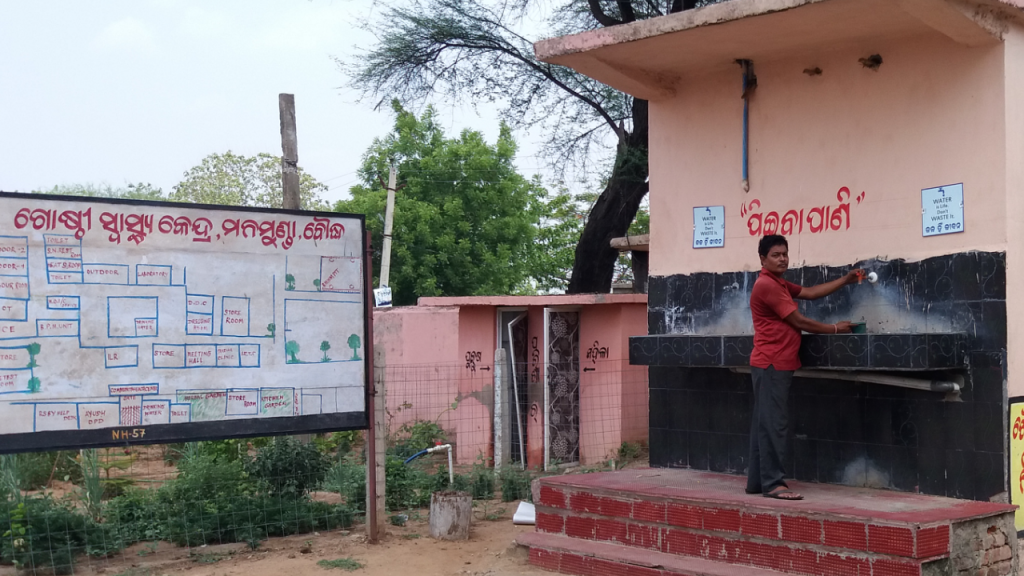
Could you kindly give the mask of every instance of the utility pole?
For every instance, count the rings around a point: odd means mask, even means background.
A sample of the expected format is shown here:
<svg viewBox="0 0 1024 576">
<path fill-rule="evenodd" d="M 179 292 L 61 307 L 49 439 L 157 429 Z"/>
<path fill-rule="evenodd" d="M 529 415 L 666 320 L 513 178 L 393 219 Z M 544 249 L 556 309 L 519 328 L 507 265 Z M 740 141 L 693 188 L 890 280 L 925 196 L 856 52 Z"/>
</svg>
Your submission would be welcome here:
<svg viewBox="0 0 1024 576">
<path fill-rule="evenodd" d="M 297 138 L 294 99 L 294 95 L 281 93 L 279 97 L 280 125 L 283 155 L 282 160 L 283 209 L 296 210 L 300 209 Z"/>
<path fill-rule="evenodd" d="M 385 219 L 383 237 L 383 247 L 379 285 L 381 287 L 389 286 L 389 279 L 393 221 L 397 174 L 397 170 L 393 162 L 390 167 L 387 194 Z"/>
</svg>

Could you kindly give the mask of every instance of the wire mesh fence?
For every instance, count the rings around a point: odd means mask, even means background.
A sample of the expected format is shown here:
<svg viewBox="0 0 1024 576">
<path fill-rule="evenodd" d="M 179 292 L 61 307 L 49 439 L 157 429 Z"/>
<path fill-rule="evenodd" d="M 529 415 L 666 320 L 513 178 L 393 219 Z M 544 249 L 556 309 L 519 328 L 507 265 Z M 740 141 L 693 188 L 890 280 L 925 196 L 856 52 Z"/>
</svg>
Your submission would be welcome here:
<svg viewBox="0 0 1024 576">
<path fill-rule="evenodd" d="M 0 455 L 0 572 L 12 565 L 27 574 L 90 574 L 103 567 L 129 565 L 165 542 L 184 548 L 201 562 L 206 544 L 242 543 L 254 549 L 268 538 L 351 528 L 364 521 L 366 510 L 366 432 L 348 431 L 303 438 L 287 437 L 236 439 L 182 444 L 136 445 L 105 449 Z M 451 489 L 469 491 L 476 500 L 529 501 L 531 480 L 544 473 L 562 473 L 568 468 L 591 471 L 644 464 L 648 405 L 646 368 L 629 366 L 626 360 L 599 360 L 540 366 L 528 363 L 495 363 L 482 360 L 464 363 L 385 366 L 383 370 L 387 448 L 385 504 L 394 524 L 428 507 L 432 492 Z M 449 471 L 446 447 L 428 454 L 426 448 L 451 445 L 453 469 Z"/>
</svg>

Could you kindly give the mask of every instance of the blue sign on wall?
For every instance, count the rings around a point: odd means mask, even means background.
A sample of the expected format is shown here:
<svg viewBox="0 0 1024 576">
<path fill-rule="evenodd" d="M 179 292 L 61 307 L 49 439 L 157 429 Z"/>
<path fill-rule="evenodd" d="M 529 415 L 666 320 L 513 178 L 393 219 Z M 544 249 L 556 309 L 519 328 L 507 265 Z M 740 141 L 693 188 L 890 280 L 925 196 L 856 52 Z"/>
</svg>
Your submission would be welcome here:
<svg viewBox="0 0 1024 576">
<path fill-rule="evenodd" d="M 724 206 L 693 207 L 694 221 L 693 248 L 715 248 L 724 246 L 725 227 L 724 214 Z"/>
<path fill-rule="evenodd" d="M 964 206 L 963 183 L 926 189 L 922 190 L 922 231 L 924 237 L 946 234 L 964 232 Z"/>
</svg>

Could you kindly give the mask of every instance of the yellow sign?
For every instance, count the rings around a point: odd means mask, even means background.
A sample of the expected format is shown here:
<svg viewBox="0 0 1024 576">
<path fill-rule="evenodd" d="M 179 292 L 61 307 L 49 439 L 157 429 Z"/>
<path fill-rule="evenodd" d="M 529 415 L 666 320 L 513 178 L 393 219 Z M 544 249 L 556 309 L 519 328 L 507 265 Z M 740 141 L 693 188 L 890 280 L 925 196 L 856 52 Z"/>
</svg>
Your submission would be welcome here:
<svg viewBox="0 0 1024 576">
<path fill-rule="evenodd" d="M 1018 531 L 1024 530 L 1024 401 L 1010 403 L 1010 427 L 1011 431 L 1010 450 L 1010 471 L 1009 478 L 1011 503 L 1016 504 L 1018 508 L 1015 513 L 1015 526 Z"/>
</svg>

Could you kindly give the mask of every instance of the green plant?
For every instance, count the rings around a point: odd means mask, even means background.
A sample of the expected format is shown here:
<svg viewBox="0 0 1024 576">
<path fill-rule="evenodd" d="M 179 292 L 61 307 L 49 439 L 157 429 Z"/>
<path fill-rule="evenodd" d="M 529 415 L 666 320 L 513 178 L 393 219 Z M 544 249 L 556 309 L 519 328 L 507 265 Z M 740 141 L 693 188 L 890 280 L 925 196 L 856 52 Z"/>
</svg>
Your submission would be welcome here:
<svg viewBox="0 0 1024 576">
<path fill-rule="evenodd" d="M 474 465 L 470 475 L 470 492 L 473 499 L 492 499 L 494 496 L 494 473 L 479 461 Z"/>
<path fill-rule="evenodd" d="M 291 274 L 286 274 L 285 277 L 286 284 L 285 291 L 293 291 L 295 288 L 295 277 Z"/>
<path fill-rule="evenodd" d="M 347 461 L 338 461 L 328 472 L 323 483 L 324 490 L 340 493 L 346 504 L 357 509 L 363 509 L 366 499 L 366 470 L 365 466 Z"/>
<path fill-rule="evenodd" d="M 401 425 L 394 437 L 389 440 L 389 451 L 397 458 L 405 459 L 427 448 L 446 443 L 447 439 L 447 434 L 437 423 L 425 420 L 418 420 Z"/>
<path fill-rule="evenodd" d="M 100 471 L 99 456 L 96 449 L 80 450 L 79 461 L 83 476 L 83 481 L 79 492 L 79 496 L 91 518 L 98 521 L 102 512 L 103 485 Z"/>
<path fill-rule="evenodd" d="M 22 502 L 0 508 L 0 526 L 7 527 L 0 543 L 0 562 L 10 563 L 29 572 L 37 572 L 44 568 L 56 574 L 72 573 L 75 555 L 84 553 L 96 557 L 107 556 L 121 549 L 117 539 L 112 537 L 109 526 L 97 523 L 65 502 L 58 502 L 49 497 L 25 497 Z"/>
<path fill-rule="evenodd" d="M 513 467 L 505 467 L 499 472 L 498 477 L 501 488 L 501 500 L 504 502 L 509 502 L 517 500 L 532 500 L 532 496 L 530 487 L 531 479 L 529 471 Z"/>
<path fill-rule="evenodd" d="M 342 569 L 348 571 L 353 571 L 364 567 L 363 565 L 350 557 L 331 560 L 321 560 L 316 564 L 325 569 Z"/>
<path fill-rule="evenodd" d="M 142 546 L 144 547 L 137 552 L 137 556 L 146 556 L 152 554 L 156 552 L 159 546 L 159 542 L 150 542 Z"/>
<path fill-rule="evenodd" d="M 292 437 L 277 437 L 268 445 L 259 449 L 254 457 L 245 463 L 245 471 L 260 483 L 261 489 L 269 494 L 276 495 L 303 496 L 319 485 L 324 479 L 330 467 L 330 460 L 312 444 L 300 442 Z"/>
<path fill-rule="evenodd" d="M 641 442 L 626 442 L 624 441 L 618 449 L 617 454 L 617 459 L 621 461 L 628 461 L 633 460 L 642 456 L 645 450 L 644 444 Z"/>
<path fill-rule="evenodd" d="M 405 539 L 417 539 L 421 537 L 420 534 L 416 533 L 409 533 L 411 534 L 406 534 L 401 536 Z"/>
<path fill-rule="evenodd" d="M 349 453 L 357 442 L 361 440 L 363 431 L 355 430 L 350 431 L 336 432 L 324 435 L 319 435 L 313 438 L 313 442 L 317 446 L 319 450 L 325 454 L 337 453 L 340 457 Z"/>
<path fill-rule="evenodd" d="M 321 360 L 321 362 L 329 362 L 330 358 L 327 354 L 331 347 L 329 342 L 325 340 L 320 343 L 320 349 L 323 353 Z"/>
</svg>

